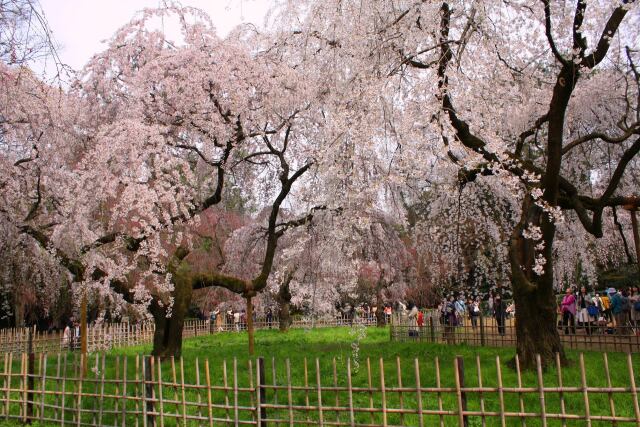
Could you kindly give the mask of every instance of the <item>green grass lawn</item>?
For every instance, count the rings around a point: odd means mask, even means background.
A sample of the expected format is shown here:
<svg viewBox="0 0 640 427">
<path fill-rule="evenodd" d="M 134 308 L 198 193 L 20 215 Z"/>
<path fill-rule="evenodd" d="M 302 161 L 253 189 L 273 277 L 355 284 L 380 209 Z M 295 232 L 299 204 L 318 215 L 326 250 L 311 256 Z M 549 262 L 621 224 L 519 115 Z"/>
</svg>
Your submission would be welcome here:
<svg viewBox="0 0 640 427">
<path fill-rule="evenodd" d="M 369 328 L 358 346 L 357 369 L 353 360 L 355 335 L 349 327 L 311 330 L 298 329 L 283 333 L 276 331 L 257 331 L 256 336 L 256 355 L 247 357 L 247 333 L 224 333 L 193 338 L 185 341 L 183 348 L 184 384 L 206 384 L 204 361 L 208 360 L 212 386 L 223 386 L 225 379 L 224 360 L 228 389 L 214 388 L 211 395 L 213 417 L 220 419 L 235 417 L 233 409 L 224 408 L 227 401 L 231 407 L 237 399 L 239 406 L 254 406 L 256 395 L 244 389 L 256 382 L 255 363 L 257 357 L 265 357 L 266 384 L 282 387 L 267 390 L 266 403 L 279 406 L 267 408 L 267 418 L 289 418 L 289 402 L 294 419 L 314 426 L 321 415 L 317 411 L 299 411 L 295 406 L 316 406 L 318 401 L 317 388 L 318 375 L 323 388 L 337 385 L 341 390 L 322 390 L 322 406 L 348 407 L 347 361 L 351 358 L 353 398 L 353 406 L 357 408 L 382 407 L 380 358 L 384 359 L 383 370 L 387 408 L 417 408 L 417 393 L 407 390 L 416 386 L 415 359 L 419 360 L 420 382 L 423 388 L 436 387 L 436 358 L 440 366 L 441 386 L 452 388 L 452 392 L 440 393 L 426 390 L 421 393 L 423 410 L 438 410 L 440 400 L 444 411 L 456 411 L 458 403 L 455 391 L 454 362 L 456 354 L 464 358 L 466 387 L 479 387 L 476 358 L 480 356 L 483 387 L 497 387 L 496 356 L 502 361 L 502 381 L 505 388 L 518 386 L 516 372 L 503 363 L 513 358 L 514 350 L 419 343 L 390 342 L 388 329 Z M 162 363 L 162 387 L 164 425 L 182 423 L 183 414 L 206 417 L 208 413 L 206 388 L 188 388 L 184 391 L 184 407 L 181 387 L 174 386 L 171 360 Z M 82 423 L 121 424 L 122 401 L 107 396 L 123 394 L 122 387 L 115 388 L 115 384 L 95 382 L 95 371 L 89 371 L 90 380 L 83 382 L 83 391 L 96 395 L 82 398 Z M 97 378 L 123 378 L 123 359 L 127 357 L 127 379 L 135 379 L 135 355 L 149 353 L 149 345 L 113 350 L 106 354 L 104 370 L 100 359 Z M 563 386 L 576 387 L 575 391 L 564 393 L 565 413 L 582 415 L 586 411 L 577 352 L 568 352 L 574 364 L 561 370 Z M 585 351 L 586 381 L 589 387 L 607 387 L 602 353 Z M 626 354 L 610 352 L 608 360 L 611 383 L 614 387 L 629 388 L 630 381 Z M 589 392 L 590 415 L 611 416 L 611 411 L 608 393 Z M 612 394 L 616 416 L 635 417 L 634 402 L 629 392 Z M 536 389 L 521 396 L 525 412 L 541 413 L 541 399 Z M 386 417 L 389 425 L 418 426 L 418 415 L 391 413 Z M 128 401 L 126 425 L 141 425 L 142 402 Z M 354 411 L 355 422 L 362 424 L 383 424 L 382 414 Z M 558 392 L 545 392 L 546 413 L 560 413 L 560 396 Z M 507 412 L 520 412 L 520 397 L 518 393 L 504 392 L 504 407 Z M 500 411 L 498 391 L 483 393 L 485 411 Z M 349 412 L 324 410 L 321 417 L 328 422 L 349 422 Z M 65 401 L 67 422 L 77 422 L 77 403 L 69 396 Z M 522 372 L 522 386 L 538 389 L 538 378 L 536 372 Z M 559 384 L 556 369 L 549 369 L 543 375 L 544 387 L 555 387 Z M 469 391 L 467 397 L 469 410 L 479 410 L 481 404 L 478 392 Z M 47 361 L 46 376 L 56 375 L 58 357 L 50 356 Z M 52 393 L 45 398 L 45 414 L 53 414 L 53 409 L 46 409 L 47 404 L 62 404 Z M 128 384 L 127 395 L 142 395 L 142 387 L 134 382 Z M 77 369 L 78 361 L 67 355 L 67 376 Z M 440 416 L 424 416 L 424 426 L 438 425 Z M 62 389 L 61 381 L 47 381 L 46 388 L 53 391 Z M 178 384 L 183 380 L 179 361 L 175 361 L 175 377 Z M 457 425 L 456 415 L 443 416 L 445 425 Z M 251 411 L 239 409 L 238 418 L 252 420 Z M 65 390 L 78 390 L 77 382 L 66 381 Z M 485 425 L 500 425 L 500 418 L 488 417 Z M 470 416 L 469 425 L 483 425 L 480 417 Z M 522 425 L 521 418 L 507 418 L 507 425 Z M 540 418 L 527 418 L 526 425 L 542 425 Z M 586 425 L 585 421 L 567 420 L 566 426 Z M 292 386 L 290 392 L 287 387 L 287 359 Z M 18 414 L 20 404 L 11 404 L 11 414 Z M 595 421 L 592 425 L 610 426 L 612 421 Z M 640 364 L 640 355 L 633 355 L 634 368 Z M 375 391 L 361 390 L 368 386 L 370 378 Z M 399 384 L 397 358 L 400 365 L 402 389 Z M 561 425 L 559 420 L 549 420 L 548 425 Z M 13 372 L 19 372 L 18 362 L 14 361 Z M 187 425 L 199 425 L 196 420 L 188 420 Z M 157 385 L 154 391 L 156 399 L 160 398 Z M 636 367 L 635 384 L 640 386 Z M 16 387 L 19 379 L 15 377 L 11 386 Z M 93 367 L 96 361 L 92 357 L 89 366 Z M 370 377 L 367 368 L 367 357 L 370 365 Z M 238 390 L 234 394 L 234 377 Z M 320 371 L 316 373 L 316 357 Z M 157 381 L 157 365 L 153 375 Z M 5 370 L 0 362 L 0 374 Z M 36 397 L 36 406 L 42 405 Z M 305 359 L 307 372 L 305 385 Z"/>
</svg>

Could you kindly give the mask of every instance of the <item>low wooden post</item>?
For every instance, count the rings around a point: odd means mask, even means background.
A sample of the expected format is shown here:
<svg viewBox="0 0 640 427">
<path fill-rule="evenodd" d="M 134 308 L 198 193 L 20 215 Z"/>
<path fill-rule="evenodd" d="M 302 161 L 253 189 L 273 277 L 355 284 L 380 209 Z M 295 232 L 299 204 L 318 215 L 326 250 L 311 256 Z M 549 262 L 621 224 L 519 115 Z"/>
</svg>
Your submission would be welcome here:
<svg viewBox="0 0 640 427">
<path fill-rule="evenodd" d="M 455 371 L 456 389 L 458 400 L 458 407 L 460 426 L 468 427 L 468 416 L 463 413 L 467 410 L 467 401 L 466 392 L 462 389 L 465 387 L 464 364 L 462 356 L 456 356 L 455 361 Z"/>
<path fill-rule="evenodd" d="M 485 340 L 484 321 L 484 317 L 482 314 L 482 312 L 481 311 L 479 316 L 480 332 L 480 336 L 481 346 L 485 347 Z"/>
<path fill-rule="evenodd" d="M 264 420 L 267 418 L 267 413 L 266 409 L 263 405 L 266 399 L 266 391 L 264 387 L 265 383 L 265 366 L 263 357 L 258 357 L 257 369 L 258 373 L 257 378 L 257 404 L 256 409 L 257 415 L 256 419 L 258 420 L 258 427 L 266 427 L 268 423 Z"/>
</svg>

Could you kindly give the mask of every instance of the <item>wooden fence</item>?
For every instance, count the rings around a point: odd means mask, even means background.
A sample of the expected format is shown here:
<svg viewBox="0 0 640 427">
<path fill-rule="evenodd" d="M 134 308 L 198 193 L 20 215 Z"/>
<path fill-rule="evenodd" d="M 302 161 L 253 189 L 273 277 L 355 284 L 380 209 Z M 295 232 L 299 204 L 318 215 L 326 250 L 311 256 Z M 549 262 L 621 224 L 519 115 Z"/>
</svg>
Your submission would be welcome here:
<svg viewBox="0 0 640 427">
<path fill-rule="evenodd" d="M 55 356 L 8 353 L 0 357 L 0 419 L 78 426 L 202 426 L 225 425 L 288 426 L 299 425 L 364 426 L 501 425 L 588 425 L 640 425 L 640 410 L 632 355 L 616 354 L 609 359 L 605 352 L 599 366 L 587 366 L 583 354 L 574 368 L 560 368 L 559 358 L 555 367 L 544 372 L 539 360 L 536 372 L 521 372 L 516 358 L 515 369 L 505 367 L 500 358 L 449 358 L 449 369 L 436 358 L 432 360 L 367 360 L 357 364 L 350 359 L 301 360 L 293 364 L 287 359 L 278 363 L 272 359 L 269 367 L 262 358 L 239 363 L 236 359 L 212 367 L 208 361 L 159 360 L 144 356 L 129 357 L 96 355 L 88 360 L 89 368 L 87 375 L 82 375 L 83 356 L 72 357 L 67 353 Z M 602 372 L 599 386 L 588 385 L 587 377 L 594 369 Z M 616 371 L 609 372 L 615 361 Z"/>
<path fill-rule="evenodd" d="M 468 318 L 464 320 L 464 324 L 457 326 L 449 326 L 441 323 L 439 315 L 429 312 L 424 318 L 424 324 L 420 327 L 415 324 L 410 324 L 406 316 L 396 314 L 392 317 L 390 329 L 390 337 L 392 341 L 408 342 L 415 341 L 454 344 L 465 344 L 475 346 L 506 347 L 516 346 L 515 319 L 504 319 L 504 326 L 498 325 L 495 318 L 491 317 L 478 316 L 475 327 Z M 558 327 L 560 338 L 565 348 L 582 350 L 619 351 L 636 353 L 640 352 L 640 328 L 627 325 L 616 327 L 596 325 L 567 328 L 563 326 Z"/>
<path fill-rule="evenodd" d="M 69 339 L 64 339 L 62 331 L 38 331 L 35 327 L 0 329 L 0 352 L 7 352 L 20 353 L 32 351 L 36 353 L 53 353 L 80 348 L 80 339 L 78 330 L 72 330 Z M 87 343 L 89 352 L 102 351 L 117 347 L 121 347 L 144 344 L 152 342 L 155 328 L 152 322 L 138 324 L 120 323 L 90 325 L 87 329 Z M 218 322 L 213 323 L 206 320 L 187 319 L 184 324 L 183 337 L 187 338 L 212 333 L 226 331 L 241 331 L 246 329 L 246 323 L 229 321 L 223 315 Z M 367 326 L 375 326 L 376 321 L 375 317 L 358 318 L 354 319 L 347 316 L 316 318 L 293 317 L 291 328 L 316 328 L 346 326 L 355 323 L 363 324 Z M 257 329 L 278 328 L 278 319 L 274 318 L 270 321 L 263 317 L 257 317 L 253 326 Z"/>
</svg>

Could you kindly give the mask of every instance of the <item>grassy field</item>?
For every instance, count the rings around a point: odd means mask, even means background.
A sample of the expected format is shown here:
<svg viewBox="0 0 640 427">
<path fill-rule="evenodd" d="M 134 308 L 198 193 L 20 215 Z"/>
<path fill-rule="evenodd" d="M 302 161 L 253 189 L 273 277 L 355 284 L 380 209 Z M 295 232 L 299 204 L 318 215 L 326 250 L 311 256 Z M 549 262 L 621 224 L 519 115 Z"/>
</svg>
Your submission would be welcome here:
<svg viewBox="0 0 640 427">
<path fill-rule="evenodd" d="M 381 407 L 381 379 L 380 358 L 384 359 L 384 374 L 387 408 L 418 408 L 416 391 L 402 390 L 416 386 L 415 359 L 419 360 L 421 387 L 436 387 L 436 358 L 440 366 L 441 387 L 455 388 L 454 361 L 456 354 L 464 358 L 466 387 L 479 386 L 475 357 L 480 356 L 483 387 L 497 387 L 496 355 L 502 362 L 501 374 L 504 388 L 518 387 L 517 374 L 504 363 L 513 358 L 514 350 L 431 344 L 390 342 L 388 329 L 369 328 L 357 349 L 358 369 L 353 362 L 355 333 L 349 327 L 311 330 L 293 330 L 285 334 L 275 331 L 259 331 L 256 335 L 256 356 L 247 357 L 247 338 L 245 333 L 224 333 L 193 338 L 185 341 L 183 348 L 184 374 L 180 369 L 178 360 L 173 371 L 171 361 L 162 362 L 163 397 L 164 401 L 165 425 L 175 425 L 184 414 L 207 414 L 207 393 L 201 388 L 186 389 L 183 400 L 194 403 L 182 406 L 182 393 L 175 383 L 193 384 L 205 384 L 204 359 L 209 360 L 211 385 L 222 386 L 226 379 L 229 389 L 215 388 L 212 395 L 214 417 L 234 417 L 233 410 L 224 407 L 227 401 L 232 406 L 235 398 L 240 406 L 253 406 L 255 395 L 243 389 L 255 381 L 255 359 L 261 356 L 266 360 L 266 384 L 287 385 L 287 358 L 292 385 L 291 396 L 294 419 L 309 420 L 308 426 L 316 424 L 320 414 L 295 410 L 295 406 L 317 405 L 316 383 L 318 375 L 322 386 L 347 387 L 347 359 L 352 359 L 352 379 L 354 408 Z M 108 382 L 104 385 L 85 381 L 83 391 L 96 394 L 82 399 L 82 422 L 121 425 L 122 420 L 113 418 L 123 409 L 116 399 L 96 398 L 100 395 L 121 395 L 123 391 Z M 123 358 L 127 358 L 127 375 L 129 379 L 135 378 L 135 355 L 149 353 L 149 345 L 115 350 L 106 354 L 104 369 L 100 360 L 97 370 L 90 371 L 89 377 L 123 378 Z M 585 405 L 577 352 L 570 352 L 569 357 L 575 362 L 562 370 L 562 385 L 576 387 L 575 391 L 563 393 L 565 413 L 584 414 Z M 541 408 L 536 372 L 522 372 L 522 385 L 532 389 L 526 394 L 504 392 L 504 407 L 507 412 L 520 412 L 520 398 L 526 412 L 539 413 Z M 589 387 L 607 387 L 602 353 L 585 351 L 586 381 Z M 611 382 L 614 387 L 628 388 L 630 384 L 626 355 L 621 353 L 609 353 L 608 362 Z M 426 391 L 422 393 L 422 409 L 438 410 L 440 396 L 443 410 L 456 411 L 457 397 L 454 390 L 439 394 Z M 267 402 L 283 407 L 268 409 L 267 417 L 287 419 L 289 400 L 287 387 L 267 390 Z M 629 393 L 620 391 L 612 394 L 616 416 L 635 417 L 634 403 Z M 612 415 L 608 393 L 589 392 L 589 408 L 591 415 Z M 341 407 L 347 406 L 348 396 L 346 390 L 322 392 L 323 405 Z M 417 415 L 392 413 L 387 416 L 389 425 L 418 425 Z M 560 413 L 560 393 L 545 392 L 545 408 L 547 413 Z M 497 391 L 483 394 L 485 411 L 500 411 L 500 401 Z M 364 424 L 382 424 L 382 416 L 356 411 L 355 421 Z M 349 421 L 348 413 L 328 410 L 322 414 L 325 421 Z M 543 377 L 545 387 L 556 387 L 559 382 L 557 371 L 549 368 Z M 127 406 L 126 425 L 135 425 L 134 411 L 142 412 L 141 407 L 131 401 Z M 468 392 L 467 397 L 469 410 L 479 410 L 481 404 L 478 392 Z M 46 376 L 56 375 L 57 357 L 48 357 Z M 78 361 L 67 357 L 68 375 L 78 366 Z M 439 416 L 425 416 L 425 425 L 438 425 Z M 457 425 L 457 416 L 444 416 L 445 425 Z M 470 417 L 470 426 L 483 425 L 480 417 Z M 486 425 L 500 425 L 500 418 L 486 418 Z M 507 425 L 521 425 L 521 418 L 507 418 Z M 251 420 L 251 412 L 239 410 L 240 419 Z M 538 417 L 525 420 L 527 425 L 542 425 Z M 46 396 L 45 403 L 60 403 L 53 394 Z M 77 388 L 77 383 L 69 382 L 65 385 L 67 391 Z M 569 420 L 566 425 L 586 425 L 583 421 Z M 634 368 L 640 365 L 640 355 L 633 355 Z M 375 389 L 373 393 L 366 390 L 370 378 Z M 67 421 L 77 420 L 72 410 L 66 417 Z M 60 382 L 45 386 L 60 391 Z M 611 425 L 611 421 L 596 421 L 593 425 Z M 397 357 L 400 365 L 402 389 L 399 384 Z M 76 402 L 69 398 L 65 405 L 71 409 Z M 307 383 L 310 388 L 305 388 L 305 358 L 307 366 Z M 548 425 L 562 425 L 558 420 L 550 420 Z M 234 377 L 238 388 L 237 395 L 233 392 Z M 636 384 L 640 386 L 638 375 L 640 368 L 636 368 Z M 11 414 L 20 410 L 15 402 Z M 189 421 L 187 425 L 198 425 L 197 421 Z M 370 359 L 370 377 L 366 358 Z M 96 359 L 91 359 L 89 366 L 93 367 Z M 316 357 L 320 371 L 316 372 Z M 249 360 L 252 374 L 249 379 Z"/>
</svg>

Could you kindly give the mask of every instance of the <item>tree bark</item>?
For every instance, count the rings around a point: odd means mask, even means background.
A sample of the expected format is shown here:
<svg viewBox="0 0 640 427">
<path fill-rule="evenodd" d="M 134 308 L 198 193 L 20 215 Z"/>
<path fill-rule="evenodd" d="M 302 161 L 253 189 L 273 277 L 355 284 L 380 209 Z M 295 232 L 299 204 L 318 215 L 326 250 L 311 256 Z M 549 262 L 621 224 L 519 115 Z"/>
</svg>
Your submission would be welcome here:
<svg viewBox="0 0 640 427">
<path fill-rule="evenodd" d="M 25 305 L 22 298 L 19 296 L 14 299 L 14 310 L 15 328 L 21 328 L 25 326 L 25 320 L 24 322 L 25 314 Z"/>
<path fill-rule="evenodd" d="M 246 296 L 247 318 L 248 346 L 249 355 L 254 355 L 254 334 L 253 313 L 252 296 Z"/>
<path fill-rule="evenodd" d="M 516 348 L 521 368 L 526 369 L 535 369 L 537 365 L 536 355 L 540 355 L 542 365 L 545 366 L 555 362 L 556 352 L 560 355 L 561 362 L 566 364 L 566 359 L 557 328 L 557 304 L 553 284 L 553 260 L 552 249 L 555 227 L 553 223 L 541 209 L 534 205 L 529 197 L 525 197 L 521 221 L 515 228 L 510 240 L 509 251 L 511 263 L 512 287 L 516 313 Z M 539 276 L 533 270 L 535 263 L 535 243 L 523 237 L 522 231 L 526 224 L 540 224 L 545 246 L 543 253 L 546 261 L 543 274 Z"/>
<path fill-rule="evenodd" d="M 635 209 L 630 209 L 629 211 L 631 219 L 633 235 L 634 239 L 634 243 L 636 254 L 637 266 L 640 274 L 640 235 L 638 229 L 638 223 Z"/>
<path fill-rule="evenodd" d="M 82 294 L 80 317 L 80 331 L 81 351 L 81 355 L 84 356 L 83 361 L 82 368 L 81 366 L 83 376 L 86 375 L 87 369 L 87 354 L 88 350 L 87 335 L 87 301 L 86 290 Z"/>
<path fill-rule="evenodd" d="M 280 302 L 279 305 L 279 330 L 282 332 L 287 332 L 291 324 L 290 313 L 290 302 Z"/>
<path fill-rule="evenodd" d="M 540 355 L 543 366 L 553 363 L 556 353 L 560 354 L 562 363 L 566 362 L 564 351 L 560 339 L 557 327 L 556 302 L 553 287 L 543 286 L 543 282 L 538 282 L 535 289 L 529 290 L 522 283 L 513 282 L 513 295 L 517 314 L 516 321 L 516 348 L 520 364 L 523 369 L 532 369 L 537 366 L 536 355 Z"/>
<path fill-rule="evenodd" d="M 289 285 L 292 278 L 293 274 L 289 274 L 285 280 L 281 283 L 276 299 L 278 303 L 279 309 L 278 315 L 279 317 L 279 327 L 280 331 L 285 332 L 288 330 L 291 323 L 290 314 L 290 304 L 292 296 L 290 292 Z"/>
<path fill-rule="evenodd" d="M 192 296 L 192 288 L 190 280 L 178 271 L 174 276 L 174 291 L 172 295 L 174 299 L 169 318 L 166 305 L 159 305 L 157 297 L 152 301 L 150 310 L 154 318 L 155 328 L 152 355 L 156 357 L 165 358 L 173 356 L 179 358 L 181 354 L 184 320 L 187 315 Z"/>
<path fill-rule="evenodd" d="M 379 327 L 383 327 L 384 325 L 384 319 L 383 300 L 382 293 L 381 289 L 378 289 L 376 295 L 376 326 Z"/>
</svg>

